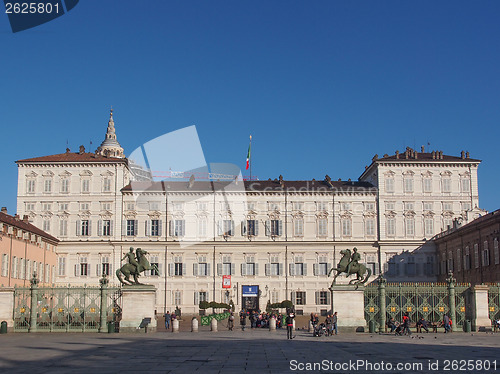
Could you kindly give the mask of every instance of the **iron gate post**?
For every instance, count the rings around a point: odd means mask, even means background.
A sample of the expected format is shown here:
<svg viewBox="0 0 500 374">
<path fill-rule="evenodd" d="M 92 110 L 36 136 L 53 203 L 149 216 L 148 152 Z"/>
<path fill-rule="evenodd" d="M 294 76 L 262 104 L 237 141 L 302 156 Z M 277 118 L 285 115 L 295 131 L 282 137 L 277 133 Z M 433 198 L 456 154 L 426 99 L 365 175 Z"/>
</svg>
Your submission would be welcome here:
<svg viewBox="0 0 500 374">
<path fill-rule="evenodd" d="M 455 285 L 456 279 L 453 278 L 453 273 L 450 271 L 448 274 L 448 278 L 446 279 L 448 283 L 449 308 L 450 308 L 449 316 L 452 321 L 452 331 L 458 331 L 457 325 L 456 314 L 455 292 Z"/>
<path fill-rule="evenodd" d="M 103 333 L 107 332 L 106 326 L 107 318 L 107 286 L 109 282 L 109 280 L 105 274 L 104 273 L 102 277 L 100 280 L 101 287 L 100 288 L 100 324 L 98 332 Z"/>
<path fill-rule="evenodd" d="M 384 331 L 385 333 L 386 319 L 386 293 L 385 286 L 386 280 L 381 275 L 378 280 L 379 301 L 380 305 L 379 314 L 380 312 L 379 325 L 379 332 L 383 333 Z"/>
<path fill-rule="evenodd" d="M 38 314 L 37 312 L 38 290 L 38 286 L 39 280 L 38 280 L 36 272 L 34 272 L 33 277 L 30 281 L 31 306 L 30 309 L 30 326 L 28 331 L 31 332 L 36 332 L 37 328 L 37 318 Z"/>
</svg>

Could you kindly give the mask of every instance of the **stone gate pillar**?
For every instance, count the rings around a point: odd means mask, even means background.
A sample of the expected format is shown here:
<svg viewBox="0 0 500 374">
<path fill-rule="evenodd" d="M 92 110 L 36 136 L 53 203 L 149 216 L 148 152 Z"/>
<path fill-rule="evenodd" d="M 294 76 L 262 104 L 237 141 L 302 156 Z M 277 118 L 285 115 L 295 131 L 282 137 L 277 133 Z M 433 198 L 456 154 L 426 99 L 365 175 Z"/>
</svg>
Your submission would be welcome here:
<svg viewBox="0 0 500 374">
<path fill-rule="evenodd" d="M 0 288 L 0 321 L 7 321 L 8 331 L 13 331 L 14 325 L 13 313 L 15 305 L 14 296 L 15 292 L 14 288 Z"/>
<path fill-rule="evenodd" d="M 338 327 L 347 332 L 364 331 L 366 330 L 366 322 L 364 314 L 364 285 L 334 285 L 331 287 L 333 312 L 338 311 Z"/>
<path fill-rule="evenodd" d="M 381 333 L 385 332 L 386 320 L 386 292 L 385 288 L 386 280 L 381 275 L 378 280 L 379 301 L 380 307 L 379 330 Z"/>
<path fill-rule="evenodd" d="M 122 318 L 120 322 L 120 331 L 129 332 L 135 332 L 140 331 L 141 322 L 146 318 L 151 318 L 147 328 L 148 332 L 156 332 L 157 322 L 155 316 L 155 298 L 156 290 L 154 286 L 150 285 L 134 285 L 132 286 L 123 286 L 122 291 L 122 301 L 123 305 L 122 312 Z"/>
</svg>

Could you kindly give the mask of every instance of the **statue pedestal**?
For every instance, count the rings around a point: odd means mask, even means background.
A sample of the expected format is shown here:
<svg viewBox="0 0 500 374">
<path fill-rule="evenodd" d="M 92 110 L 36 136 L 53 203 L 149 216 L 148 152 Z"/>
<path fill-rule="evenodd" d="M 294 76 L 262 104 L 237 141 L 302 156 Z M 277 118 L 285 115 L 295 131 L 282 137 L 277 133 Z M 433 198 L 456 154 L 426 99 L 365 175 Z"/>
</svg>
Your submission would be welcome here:
<svg viewBox="0 0 500 374">
<path fill-rule="evenodd" d="M 147 327 L 147 332 L 156 332 L 157 322 L 155 316 L 155 296 L 156 290 L 153 285 L 134 285 L 132 286 L 124 286 L 122 289 L 122 318 L 120 322 L 120 332 L 143 332 L 146 330 L 140 325 L 146 317 L 151 319 Z"/>
<path fill-rule="evenodd" d="M 364 314 L 364 286 L 360 285 L 356 287 L 355 285 L 334 285 L 331 289 L 332 312 L 338 312 L 338 321 L 337 325 L 340 333 L 345 332 L 359 332 L 366 331 L 366 322 Z"/>
</svg>

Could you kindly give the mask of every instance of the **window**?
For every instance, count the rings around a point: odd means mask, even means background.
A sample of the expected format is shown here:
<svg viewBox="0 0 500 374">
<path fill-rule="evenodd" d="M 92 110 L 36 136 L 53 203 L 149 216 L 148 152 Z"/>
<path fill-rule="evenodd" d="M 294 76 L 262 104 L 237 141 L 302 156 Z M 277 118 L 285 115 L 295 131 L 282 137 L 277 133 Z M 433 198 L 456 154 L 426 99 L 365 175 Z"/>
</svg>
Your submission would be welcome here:
<svg viewBox="0 0 500 374">
<path fill-rule="evenodd" d="M 489 266 L 490 264 L 490 254 L 488 245 L 488 241 L 484 241 L 483 245 L 482 256 L 482 265 L 485 266 Z"/>
<path fill-rule="evenodd" d="M 328 269 L 327 256 L 319 256 L 318 259 L 318 263 L 314 265 L 314 270 L 313 268 L 314 275 L 321 276 L 326 276 L 328 273 Z"/>
<path fill-rule="evenodd" d="M 109 220 L 103 220 L 102 223 L 102 236 L 111 236 L 111 221 Z"/>
<path fill-rule="evenodd" d="M 52 190 L 52 180 L 50 179 L 45 179 L 44 182 L 44 192 L 46 193 L 50 193 Z"/>
<path fill-rule="evenodd" d="M 58 275 L 61 276 L 65 276 L 66 274 L 66 257 L 59 257 L 58 260 Z"/>
<path fill-rule="evenodd" d="M 207 219 L 205 218 L 199 218 L 198 223 L 198 235 L 201 237 L 206 237 L 207 235 Z"/>
<path fill-rule="evenodd" d="M 159 211 L 160 209 L 160 203 L 158 202 L 149 202 L 149 210 L 152 211 Z"/>
<path fill-rule="evenodd" d="M 406 274 L 410 276 L 415 276 L 416 274 L 416 268 L 415 257 L 413 256 L 409 256 L 408 259 L 408 261 L 406 265 Z"/>
<path fill-rule="evenodd" d="M 183 274 L 183 263 L 181 262 L 177 262 L 175 263 L 174 264 L 174 276 L 182 276 Z"/>
<path fill-rule="evenodd" d="M 275 290 L 271 291 L 271 304 L 280 302 L 279 296 L 279 292 L 278 290 Z"/>
<path fill-rule="evenodd" d="M 15 256 L 13 256 L 12 267 L 11 274 L 12 278 L 18 278 L 18 258 Z"/>
<path fill-rule="evenodd" d="M 102 191 L 105 192 L 110 192 L 111 190 L 111 179 L 109 178 L 104 178 L 102 182 Z"/>
<path fill-rule="evenodd" d="M 443 202 L 443 211 L 453 212 L 451 211 L 453 211 L 453 203 L 451 202 Z"/>
<path fill-rule="evenodd" d="M 282 221 L 280 220 L 271 220 L 266 222 L 266 235 L 269 236 L 281 236 L 282 234 Z"/>
<path fill-rule="evenodd" d="M 207 257 L 204 255 L 198 257 L 198 263 L 194 263 L 193 266 L 193 275 L 196 276 L 210 276 L 210 265 L 207 261 Z"/>
<path fill-rule="evenodd" d="M 318 221 L 318 236 L 323 237 L 327 236 L 328 231 L 327 228 L 327 219 L 325 218 L 319 218 Z"/>
<path fill-rule="evenodd" d="M 409 236 L 414 236 L 415 234 L 415 219 L 412 217 L 408 217 L 405 221 L 406 231 L 406 235 Z"/>
<path fill-rule="evenodd" d="M 385 186 L 386 192 L 391 193 L 393 193 L 395 191 L 394 184 L 394 178 L 390 177 L 385 179 Z"/>
<path fill-rule="evenodd" d="M 366 203 L 365 206 L 365 210 L 368 212 L 374 212 L 375 210 L 375 204 L 373 203 Z"/>
<path fill-rule="evenodd" d="M 102 256 L 101 259 L 101 269 L 98 268 L 97 276 L 101 276 L 104 275 L 109 276 L 111 273 L 109 256 Z"/>
<path fill-rule="evenodd" d="M 299 237 L 304 235 L 304 222 L 303 218 L 296 218 L 294 221 L 294 235 Z"/>
<path fill-rule="evenodd" d="M 471 209 L 471 203 L 469 202 L 463 202 L 461 203 L 462 209 L 462 211 L 470 211 Z"/>
<path fill-rule="evenodd" d="M 317 210 L 320 211 L 326 211 L 327 209 L 327 203 L 325 202 L 317 202 Z"/>
<path fill-rule="evenodd" d="M 431 202 L 423 202 L 423 210 L 426 211 L 432 211 L 433 209 L 433 203 Z"/>
<path fill-rule="evenodd" d="M 345 218 L 343 219 L 342 220 L 342 235 L 347 237 L 351 236 L 351 221 L 349 218 Z"/>
<path fill-rule="evenodd" d="M 222 220 L 220 223 L 220 229 L 219 234 L 225 236 L 233 236 L 234 234 L 234 222 L 231 220 Z"/>
<path fill-rule="evenodd" d="M 255 257 L 253 256 L 247 256 L 246 258 L 246 262 L 241 264 L 241 275 L 243 276 L 247 275 L 248 276 L 253 276 L 258 275 L 257 269 L 257 265 L 255 261 Z"/>
<path fill-rule="evenodd" d="M 59 211 L 64 212 L 64 211 L 68 211 L 69 209 L 68 210 L 69 204 L 67 203 L 59 203 Z"/>
<path fill-rule="evenodd" d="M 135 209 L 135 203 L 131 202 L 130 202 L 126 204 L 126 210 L 129 211 L 134 211 Z"/>
<path fill-rule="evenodd" d="M 413 178 L 411 177 L 405 177 L 404 180 L 404 192 L 410 193 L 414 191 L 414 187 Z"/>
<path fill-rule="evenodd" d="M 269 211 L 275 211 L 279 210 L 279 204 L 274 202 L 268 202 L 268 207 Z"/>
<path fill-rule="evenodd" d="M 448 193 L 451 192 L 451 179 L 447 177 L 446 177 L 442 179 L 442 192 Z"/>
<path fill-rule="evenodd" d="M 250 236 L 257 236 L 258 234 L 258 221 L 256 220 L 247 220 L 245 224 L 245 220 L 242 224 L 242 230 L 243 228 L 242 235 L 243 236 L 247 235 Z"/>
<path fill-rule="evenodd" d="M 424 221 L 424 235 L 427 237 L 432 237 L 434 234 L 434 223 L 432 218 L 425 218 Z"/>
<path fill-rule="evenodd" d="M 198 211 L 200 211 L 204 212 L 208 210 L 208 204 L 205 202 L 198 202 L 197 205 Z"/>
<path fill-rule="evenodd" d="M 7 277 L 8 276 L 9 262 L 9 258 L 8 254 L 3 254 L 2 257 L 2 269 L 1 273 L 3 277 Z"/>
<path fill-rule="evenodd" d="M 20 257 L 19 270 L 19 275 L 20 279 L 26 279 L 26 275 L 25 270 L 26 270 L 25 263 L 25 259 L 21 258 Z"/>
<path fill-rule="evenodd" d="M 101 210 L 104 211 L 111 211 L 112 203 L 110 202 L 102 202 L 101 205 Z"/>
<path fill-rule="evenodd" d="M 253 202 L 247 202 L 247 210 L 250 211 L 254 211 L 255 209 L 255 203 Z"/>
<path fill-rule="evenodd" d="M 234 264 L 232 264 L 230 255 L 223 255 L 222 258 L 222 264 L 218 264 L 218 274 L 221 275 L 234 275 L 235 271 L 234 270 Z"/>
<path fill-rule="evenodd" d="M 456 259 L 457 263 L 457 272 L 460 272 L 461 270 L 461 249 L 459 248 L 457 248 L 457 255 Z"/>
<path fill-rule="evenodd" d="M 35 191 L 35 180 L 33 179 L 28 179 L 27 181 L 27 185 L 26 192 L 29 193 L 34 193 Z"/>
<path fill-rule="evenodd" d="M 61 193 L 68 193 L 69 191 L 69 182 L 70 182 L 68 178 L 62 178 L 61 181 L 61 186 L 60 184 L 61 189 Z"/>
<path fill-rule="evenodd" d="M 82 182 L 82 193 L 89 193 L 90 191 L 90 180 L 88 179 L 83 179 Z"/>
<path fill-rule="evenodd" d="M 424 271 L 425 275 L 433 275 L 434 273 L 434 256 L 427 256 L 426 258 L 426 262 L 424 267 Z"/>
<path fill-rule="evenodd" d="M 82 220 L 80 223 L 80 235 L 83 236 L 89 236 L 90 234 L 90 221 L 88 220 Z"/>
<path fill-rule="evenodd" d="M 395 209 L 395 202 L 391 201 L 387 201 L 385 204 L 386 206 L 386 210 L 390 211 L 394 211 Z"/>
<path fill-rule="evenodd" d="M 82 276 L 87 276 L 88 274 L 88 266 L 87 257 L 81 257 L 80 260 L 80 270 L 79 275 Z"/>
<path fill-rule="evenodd" d="M 80 203 L 80 210 L 83 211 L 88 211 L 90 206 L 90 204 L 86 202 L 82 203 Z"/>
<path fill-rule="evenodd" d="M 194 296 L 195 301 L 194 302 L 196 306 L 198 306 L 200 302 L 204 301 L 208 301 L 208 292 L 203 291 L 201 292 L 196 292 L 194 293 L 195 297 Z"/>
<path fill-rule="evenodd" d="M 181 294 L 182 296 L 181 291 L 175 291 L 174 294 L 173 304 L 177 306 L 182 304 L 181 298 L 182 300 Z"/>
<path fill-rule="evenodd" d="M 138 222 L 137 220 L 129 219 L 127 220 L 126 221 L 126 236 L 136 236 L 137 234 L 137 230 Z"/>
<path fill-rule="evenodd" d="M 468 270 L 471 269 L 471 262 L 469 246 L 467 246 L 465 247 L 464 256 L 464 270 Z"/>
<path fill-rule="evenodd" d="M 50 230 L 50 220 L 48 219 L 44 219 L 43 221 L 42 230 L 46 232 L 49 232 Z"/>
<path fill-rule="evenodd" d="M 302 276 L 306 275 L 306 270 L 305 272 L 306 266 L 307 265 L 302 262 L 297 262 L 294 264 L 290 264 L 293 265 L 293 269 L 291 270 L 295 271 L 292 273 L 292 271 L 290 272 L 292 276 L 293 275 L 298 276 Z"/>
<path fill-rule="evenodd" d="M 175 211 L 183 211 L 183 209 L 184 203 L 179 201 L 177 201 L 172 203 L 173 209 Z"/>
<path fill-rule="evenodd" d="M 423 181 L 423 192 L 430 193 L 428 192 L 432 192 L 432 179 L 430 178 L 424 178 Z"/>
<path fill-rule="evenodd" d="M 150 263 L 152 268 L 150 271 L 150 275 L 153 276 L 159 276 L 159 270 L 161 267 L 161 265 L 159 261 L 159 256 L 157 255 L 152 255 L 150 258 Z M 158 272 L 157 270 L 158 268 Z"/>
<path fill-rule="evenodd" d="M 28 211 L 34 211 L 35 209 L 35 203 L 26 203 L 26 207 L 25 210 Z"/>
<path fill-rule="evenodd" d="M 498 238 L 495 238 L 493 242 L 494 248 L 494 261 L 495 265 L 499 264 L 500 263 L 499 248 L 499 243 Z"/>
<path fill-rule="evenodd" d="M 479 268 L 479 253 L 478 244 L 474 244 L 474 258 L 475 268 Z"/>
<path fill-rule="evenodd" d="M 302 291 L 296 291 L 298 292 L 293 292 L 291 293 L 296 295 L 292 295 L 292 300 L 295 299 L 295 305 L 305 305 L 306 303 L 306 292 Z M 294 296 L 296 297 L 293 297 Z"/>
<path fill-rule="evenodd" d="M 42 206 L 42 210 L 45 211 L 51 211 L 51 203 L 43 203 Z"/>
<path fill-rule="evenodd" d="M 470 191 L 470 179 L 468 178 L 461 178 L 460 181 L 461 189 L 462 193 L 469 193 Z"/>
<path fill-rule="evenodd" d="M 283 270 L 282 266 L 283 266 L 279 261 L 278 256 L 271 256 L 271 261 L 269 265 L 269 271 L 266 272 L 266 275 L 277 276 L 283 275 Z"/>
<path fill-rule="evenodd" d="M 393 256 L 389 258 L 388 265 L 388 275 L 391 276 L 395 276 L 399 275 L 399 265 L 396 261 L 396 257 L 395 255 L 391 255 Z"/>
<path fill-rule="evenodd" d="M 365 227 L 366 235 L 369 236 L 374 236 L 375 234 L 375 223 L 374 219 L 367 219 L 365 223 Z"/>
<path fill-rule="evenodd" d="M 150 235 L 153 236 L 161 236 L 161 221 L 158 219 L 152 219 L 150 222 Z"/>
<path fill-rule="evenodd" d="M 414 211 L 414 202 L 404 202 L 404 210 L 407 211 Z"/>
<path fill-rule="evenodd" d="M 303 211 L 304 207 L 304 203 L 302 202 L 293 202 L 293 210 L 298 211 Z"/>
<path fill-rule="evenodd" d="M 345 211 L 350 211 L 351 209 L 351 204 L 349 202 L 345 202 L 340 206 L 342 206 L 342 210 Z"/>
<path fill-rule="evenodd" d="M 327 291 L 318 291 L 317 293 L 317 297 L 316 304 L 319 305 L 329 305 L 329 292 Z"/>
<path fill-rule="evenodd" d="M 444 218 L 443 221 L 443 230 L 447 230 L 452 228 L 452 219 L 450 218 Z"/>
</svg>

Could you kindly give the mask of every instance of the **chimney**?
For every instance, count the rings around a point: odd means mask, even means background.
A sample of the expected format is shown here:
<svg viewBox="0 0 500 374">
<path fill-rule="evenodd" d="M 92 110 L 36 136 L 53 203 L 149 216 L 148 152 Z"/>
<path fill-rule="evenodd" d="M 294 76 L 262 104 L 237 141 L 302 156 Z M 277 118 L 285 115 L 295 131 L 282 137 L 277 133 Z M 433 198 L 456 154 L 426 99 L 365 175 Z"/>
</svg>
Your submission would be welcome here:
<svg viewBox="0 0 500 374">
<path fill-rule="evenodd" d="M 425 153 L 425 148 L 422 144 L 421 149 L 421 153 Z"/>
<path fill-rule="evenodd" d="M 1 207 L 1 210 L 0 211 L 3 213 L 7 214 L 7 207 Z"/>
<path fill-rule="evenodd" d="M 29 223 L 29 220 L 28 215 L 23 215 L 23 222 L 28 223 Z"/>
<path fill-rule="evenodd" d="M 375 154 L 372 159 L 372 162 L 377 160 L 378 158 L 378 154 Z"/>
<path fill-rule="evenodd" d="M 80 145 L 79 150 L 79 154 L 81 154 L 85 153 L 85 147 L 82 145 Z"/>
<path fill-rule="evenodd" d="M 70 148 L 66 148 L 66 153 L 70 153 Z"/>
<path fill-rule="evenodd" d="M 443 157 L 443 151 L 438 152 L 440 153 L 440 158 L 442 161 Z"/>
<path fill-rule="evenodd" d="M 465 153 L 462 149 L 461 154 L 461 158 L 464 159 L 465 159 Z"/>
<path fill-rule="evenodd" d="M 326 175 L 325 176 L 325 180 L 326 182 L 330 182 L 331 180 L 330 176 L 328 174 Z"/>
<path fill-rule="evenodd" d="M 466 154 L 466 158 L 469 159 L 469 153 L 467 150 Z"/>
<path fill-rule="evenodd" d="M 399 159 L 399 151 L 397 150 L 395 154 L 396 155 L 396 159 Z"/>
<path fill-rule="evenodd" d="M 436 152 L 434 151 L 432 151 L 432 159 L 435 159 L 436 157 Z"/>
<path fill-rule="evenodd" d="M 15 220 L 18 221 L 20 220 L 20 218 L 18 214 L 17 213 L 14 217 Z"/>
</svg>

